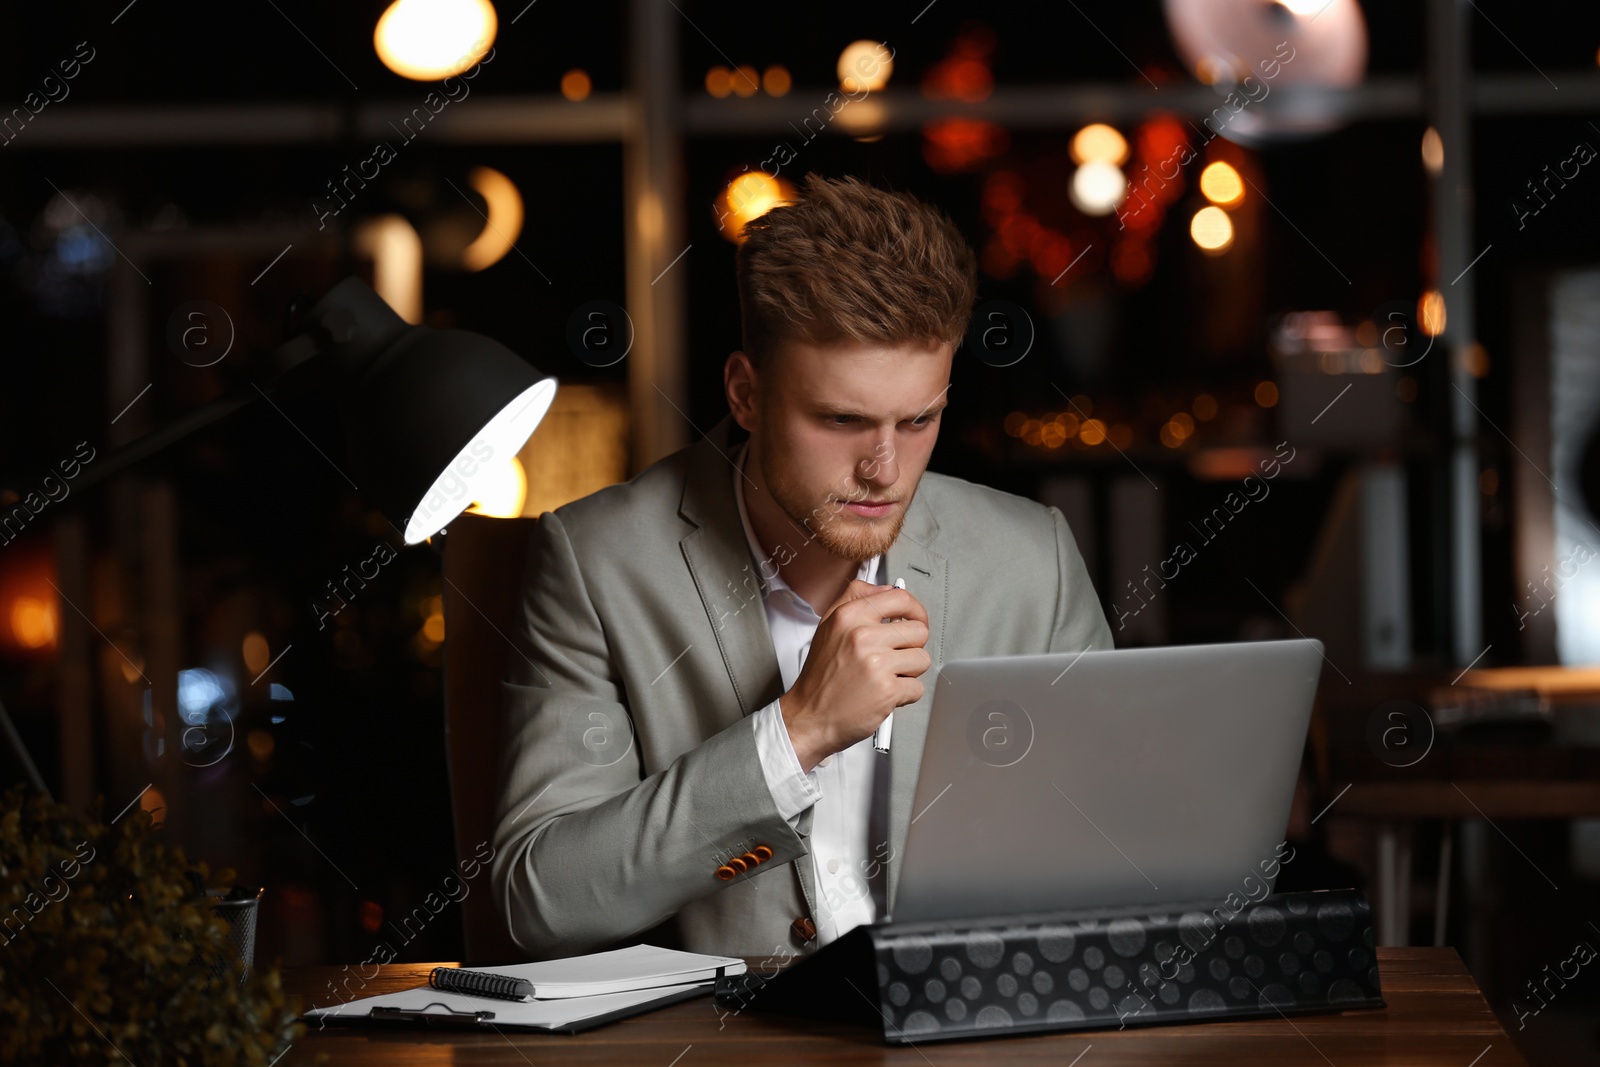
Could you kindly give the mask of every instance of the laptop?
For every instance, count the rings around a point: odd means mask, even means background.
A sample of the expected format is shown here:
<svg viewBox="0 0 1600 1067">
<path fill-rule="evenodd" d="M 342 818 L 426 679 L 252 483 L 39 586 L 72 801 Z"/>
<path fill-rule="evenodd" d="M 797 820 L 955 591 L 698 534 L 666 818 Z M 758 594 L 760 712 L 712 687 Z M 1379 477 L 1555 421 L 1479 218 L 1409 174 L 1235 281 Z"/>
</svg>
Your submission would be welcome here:
<svg viewBox="0 0 1600 1067">
<path fill-rule="evenodd" d="M 1021 915 L 1084 908 L 1218 900 L 1233 892 L 1259 899 L 1276 875 L 1323 656 L 1323 644 L 1314 638 L 952 660 L 939 672 L 891 917 L 895 923 Z"/>
</svg>

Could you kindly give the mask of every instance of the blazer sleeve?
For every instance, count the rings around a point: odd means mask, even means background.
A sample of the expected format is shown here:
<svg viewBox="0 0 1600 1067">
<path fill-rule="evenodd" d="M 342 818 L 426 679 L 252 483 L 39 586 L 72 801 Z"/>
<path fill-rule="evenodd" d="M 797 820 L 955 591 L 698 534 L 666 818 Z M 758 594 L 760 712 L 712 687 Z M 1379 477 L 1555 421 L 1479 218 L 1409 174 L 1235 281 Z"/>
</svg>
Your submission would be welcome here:
<svg viewBox="0 0 1600 1067">
<path fill-rule="evenodd" d="M 1048 508 L 1054 525 L 1057 568 L 1057 598 L 1049 652 L 1095 650 L 1109 650 L 1114 647 L 1112 633 L 1080 552 L 1064 516 L 1057 507 Z"/>
<path fill-rule="evenodd" d="M 691 901 L 779 869 L 808 852 L 809 819 L 795 827 L 780 814 L 763 775 L 754 731 L 744 717 L 701 742 L 655 773 L 645 777 L 630 707 L 615 662 L 627 649 L 613 648 L 596 612 L 561 517 L 547 511 L 532 535 L 506 676 L 503 680 L 503 748 L 491 878 L 496 905 L 515 943 L 533 958 L 553 958 L 596 951 L 660 923 Z M 763 843 L 773 850 L 771 858 L 725 882 L 716 876 L 718 867 Z"/>
</svg>

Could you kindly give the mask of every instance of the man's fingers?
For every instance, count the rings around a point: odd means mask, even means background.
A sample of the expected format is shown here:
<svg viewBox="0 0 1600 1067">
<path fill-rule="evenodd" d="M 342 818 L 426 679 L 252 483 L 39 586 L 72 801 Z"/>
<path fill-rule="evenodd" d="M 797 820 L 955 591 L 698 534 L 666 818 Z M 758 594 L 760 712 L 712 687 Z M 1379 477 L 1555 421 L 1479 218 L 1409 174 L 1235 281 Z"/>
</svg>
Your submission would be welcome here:
<svg viewBox="0 0 1600 1067">
<path fill-rule="evenodd" d="M 929 626 L 925 623 L 914 619 L 892 620 L 886 627 L 890 635 L 890 647 L 898 649 L 921 648 L 925 646 L 930 633 Z"/>
<path fill-rule="evenodd" d="M 856 600 L 865 598 L 884 588 L 858 579 L 853 579 L 843 592 L 820 617 L 826 619 L 842 606 Z"/>
<path fill-rule="evenodd" d="M 908 648 L 897 649 L 890 653 L 889 662 L 896 675 L 903 677 L 918 677 L 931 667 L 931 657 L 921 646 Z"/>
<path fill-rule="evenodd" d="M 926 625 L 929 621 L 925 608 L 909 591 L 889 586 L 879 586 L 853 579 L 840 598 L 833 603 L 824 619 L 841 610 L 850 610 L 852 621 L 879 621 L 885 618 L 901 618 L 919 621 Z"/>
</svg>

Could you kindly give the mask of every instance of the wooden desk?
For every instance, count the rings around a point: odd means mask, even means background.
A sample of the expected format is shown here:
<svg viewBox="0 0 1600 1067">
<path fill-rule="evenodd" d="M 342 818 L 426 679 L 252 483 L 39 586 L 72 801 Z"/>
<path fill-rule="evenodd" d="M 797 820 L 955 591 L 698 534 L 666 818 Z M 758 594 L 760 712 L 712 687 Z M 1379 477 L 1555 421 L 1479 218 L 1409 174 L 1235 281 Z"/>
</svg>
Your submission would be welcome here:
<svg viewBox="0 0 1600 1067">
<path fill-rule="evenodd" d="M 1337 1067 L 1396 1064 L 1412 1067 L 1505 1067 L 1524 1064 L 1455 951 L 1449 948 L 1378 948 L 1377 953 L 1387 1009 L 1261 1020 L 1216 1022 L 892 1047 L 866 1028 L 749 1010 L 723 1019 L 709 996 L 575 1035 L 333 1027 L 317 1030 L 313 1022 L 277 1067 L 313 1064 L 400 1067 L 559 1067 L 566 1064 L 700 1067 L 719 1065 L 818 1063 L 832 1065 L 900 1064 L 921 1067 L 1022 1064 L 1093 1067 L 1113 1065 L 1249 1065 Z M 306 997 L 306 1008 L 337 1003 L 327 983 L 360 970 L 321 967 L 292 970 L 285 975 L 288 992 Z M 371 996 L 424 983 L 431 964 L 387 965 L 359 994 Z"/>
</svg>

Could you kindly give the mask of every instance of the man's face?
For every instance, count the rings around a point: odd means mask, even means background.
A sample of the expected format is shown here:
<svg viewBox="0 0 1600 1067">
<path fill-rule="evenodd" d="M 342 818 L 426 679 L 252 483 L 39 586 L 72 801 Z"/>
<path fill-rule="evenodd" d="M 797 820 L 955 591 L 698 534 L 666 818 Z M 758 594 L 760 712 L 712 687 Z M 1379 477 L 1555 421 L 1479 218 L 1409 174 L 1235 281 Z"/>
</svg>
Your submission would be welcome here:
<svg viewBox="0 0 1600 1067">
<path fill-rule="evenodd" d="M 882 346 L 848 340 L 819 346 L 791 340 L 757 376 L 754 420 L 740 420 L 751 432 L 752 455 L 773 501 L 834 556 L 860 563 L 888 549 L 897 536 L 937 438 L 941 410 L 946 406 L 954 347 Z"/>
</svg>

